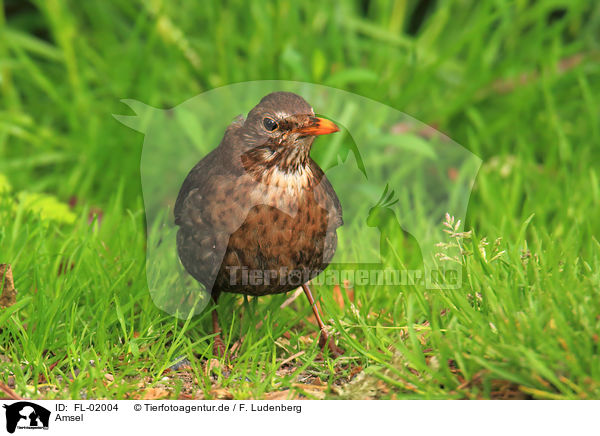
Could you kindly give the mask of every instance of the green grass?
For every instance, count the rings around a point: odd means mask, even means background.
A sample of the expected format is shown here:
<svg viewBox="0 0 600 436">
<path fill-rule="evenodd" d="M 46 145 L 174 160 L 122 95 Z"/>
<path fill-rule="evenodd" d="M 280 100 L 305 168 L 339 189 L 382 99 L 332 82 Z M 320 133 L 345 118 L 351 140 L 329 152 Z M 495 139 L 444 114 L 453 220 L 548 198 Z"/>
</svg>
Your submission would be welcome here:
<svg viewBox="0 0 600 436">
<path fill-rule="evenodd" d="M 22 396 L 37 398 L 123 398 L 148 395 L 189 396 L 255 398 L 286 389 L 318 398 L 482 398 L 515 397 L 550 398 L 600 398 L 600 191 L 598 163 L 600 159 L 600 7 L 585 1 L 492 2 L 437 2 L 418 22 L 415 2 L 390 1 L 323 3 L 282 1 L 278 5 L 241 2 L 178 5 L 164 1 L 0 1 L 0 141 L 0 251 L 0 263 L 11 263 L 18 292 L 16 305 L 0 310 L 0 378 Z M 331 287 L 319 286 L 316 291 L 346 353 L 342 360 L 318 360 L 318 348 L 307 339 L 317 329 L 307 321 L 311 308 L 301 299 L 279 311 L 286 295 L 247 301 L 226 296 L 218 308 L 230 345 L 243 336 L 235 361 L 209 372 L 205 367 L 211 357 L 210 312 L 180 321 L 157 309 L 148 292 L 145 274 L 146 229 L 139 168 L 143 136 L 117 122 L 110 114 L 129 112 L 119 99 L 135 99 L 159 108 L 170 108 L 206 90 L 233 82 L 268 79 L 307 81 L 337 87 L 385 103 L 439 129 L 483 159 L 470 200 L 465 229 L 471 234 L 448 236 L 446 242 L 459 240 L 465 249 L 459 260 L 466 278 L 460 290 L 433 292 L 418 286 L 396 288 L 356 287 L 353 308 L 347 299 L 343 309 L 334 299 Z M 191 359 L 190 370 L 163 373 L 182 355 Z M 299 356 L 280 369 L 281 363 L 299 352 Z M 88 219 L 101 210 L 101 220 Z M 410 250 L 401 260 L 410 263 Z"/>
</svg>

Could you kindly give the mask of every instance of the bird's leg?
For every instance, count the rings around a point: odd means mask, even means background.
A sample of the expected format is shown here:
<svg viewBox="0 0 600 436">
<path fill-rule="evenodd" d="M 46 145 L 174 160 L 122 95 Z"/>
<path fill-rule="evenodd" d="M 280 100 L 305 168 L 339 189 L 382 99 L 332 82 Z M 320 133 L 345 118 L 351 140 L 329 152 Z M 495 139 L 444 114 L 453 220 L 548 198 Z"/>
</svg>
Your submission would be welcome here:
<svg viewBox="0 0 600 436">
<path fill-rule="evenodd" d="M 218 319 L 217 308 L 215 307 L 212 313 L 212 325 L 213 333 L 217 335 L 214 337 L 213 352 L 215 356 L 221 357 L 225 356 L 226 352 L 226 347 L 221 335 L 221 330 Z M 216 298 L 213 298 L 215 302 L 216 304 Z"/>
<path fill-rule="evenodd" d="M 337 347 L 333 339 L 330 339 L 325 326 L 320 316 L 317 305 L 309 288 L 307 284 L 303 284 L 302 287 L 304 292 L 308 299 L 320 329 L 319 345 L 323 351 L 327 345 L 333 356 L 337 357 L 343 354 L 343 350 Z"/>
</svg>

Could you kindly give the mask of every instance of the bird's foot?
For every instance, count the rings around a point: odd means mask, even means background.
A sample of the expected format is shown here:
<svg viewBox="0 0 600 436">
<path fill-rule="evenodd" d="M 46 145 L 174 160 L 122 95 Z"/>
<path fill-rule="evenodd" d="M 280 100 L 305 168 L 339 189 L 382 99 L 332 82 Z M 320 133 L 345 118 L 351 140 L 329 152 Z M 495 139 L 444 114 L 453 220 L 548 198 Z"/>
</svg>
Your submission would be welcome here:
<svg viewBox="0 0 600 436">
<path fill-rule="evenodd" d="M 329 349 L 331 353 L 334 358 L 341 357 L 345 352 L 342 348 L 338 347 L 333 340 L 332 340 L 328 342 Z"/>
<path fill-rule="evenodd" d="M 331 337 L 328 334 L 325 330 L 321 330 L 319 341 L 319 346 L 323 352 L 327 346 L 332 356 L 336 358 L 341 356 L 344 354 L 344 350 L 339 347 L 335 344 L 335 340 Z"/>
<path fill-rule="evenodd" d="M 225 357 L 227 353 L 227 348 L 223 340 L 222 339 L 220 334 L 216 336 L 215 336 L 214 340 L 213 349 L 213 354 L 217 357 L 222 358 L 220 357 Z"/>
</svg>

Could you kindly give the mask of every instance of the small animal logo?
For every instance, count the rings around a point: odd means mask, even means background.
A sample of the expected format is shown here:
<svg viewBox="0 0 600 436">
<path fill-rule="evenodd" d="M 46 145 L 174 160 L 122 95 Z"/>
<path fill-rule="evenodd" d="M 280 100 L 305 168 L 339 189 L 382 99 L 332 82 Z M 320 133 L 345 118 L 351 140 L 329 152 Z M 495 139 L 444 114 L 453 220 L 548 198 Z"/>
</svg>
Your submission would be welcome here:
<svg viewBox="0 0 600 436">
<path fill-rule="evenodd" d="M 366 222 L 368 227 L 377 227 L 380 233 L 380 252 L 381 262 L 388 265 L 405 258 L 404 253 L 411 252 L 413 261 L 406 265 L 408 267 L 416 268 L 422 271 L 424 267 L 422 262 L 423 258 L 420 246 L 416 238 L 401 226 L 393 206 L 399 201 L 395 196 L 394 190 L 390 190 L 388 184 L 386 184 L 384 191 L 377 203 L 370 210 Z M 396 243 L 394 246 L 392 240 Z"/>
<path fill-rule="evenodd" d="M 21 401 L 8 405 L 4 405 L 6 416 L 6 428 L 9 433 L 14 433 L 17 428 L 22 429 L 48 429 L 51 412 L 45 408 L 34 403 L 25 401 Z"/>
</svg>

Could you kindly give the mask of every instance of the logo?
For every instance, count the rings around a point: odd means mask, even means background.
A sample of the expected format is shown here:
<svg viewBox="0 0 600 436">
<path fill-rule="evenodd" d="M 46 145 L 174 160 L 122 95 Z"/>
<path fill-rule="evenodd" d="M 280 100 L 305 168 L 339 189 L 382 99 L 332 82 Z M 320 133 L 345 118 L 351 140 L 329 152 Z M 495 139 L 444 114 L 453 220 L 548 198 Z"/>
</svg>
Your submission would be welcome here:
<svg viewBox="0 0 600 436">
<path fill-rule="evenodd" d="M 337 89 L 315 84 L 283 81 L 257 81 L 232 84 L 205 92 L 164 111 L 134 100 L 123 100 L 136 115 L 114 115 L 118 121 L 145 134 L 140 170 L 147 229 L 146 275 L 152 300 L 160 309 L 181 318 L 199 314 L 210 302 L 213 288 L 230 288 L 234 293 L 252 286 L 258 293 L 292 289 L 310 280 L 315 284 L 359 286 L 376 286 L 383 292 L 401 292 L 401 286 L 417 285 L 428 290 L 459 289 L 462 282 L 461 246 L 449 239 L 462 236 L 469 197 L 482 159 L 433 128 L 385 104 Z M 323 114 L 340 128 L 337 134 L 312 142 L 316 133 L 330 132 L 325 128 L 309 126 L 306 135 L 295 136 L 312 115 Z M 286 127 L 276 127 L 256 114 L 282 103 Z M 281 186 L 301 186 L 309 182 L 315 195 L 302 197 Z M 261 107 L 262 99 L 278 91 L 293 92 L 297 98 L 272 100 Z M 310 161 L 326 176 L 293 167 L 293 163 Z M 182 219 L 195 231 L 180 231 Z M 202 183 L 209 171 L 215 185 Z M 297 234 L 285 223 L 297 223 Z M 455 216 L 451 231 L 445 223 Z M 289 137 L 294 145 L 284 146 Z M 193 167 L 196 175 L 188 179 Z"/>
<path fill-rule="evenodd" d="M 2 405 L 6 410 L 6 428 L 9 433 L 14 433 L 16 429 L 42 429 L 47 430 L 49 426 L 49 421 L 51 412 L 43 407 L 33 403 L 25 401 L 21 401 L 8 405 Z"/>
</svg>

